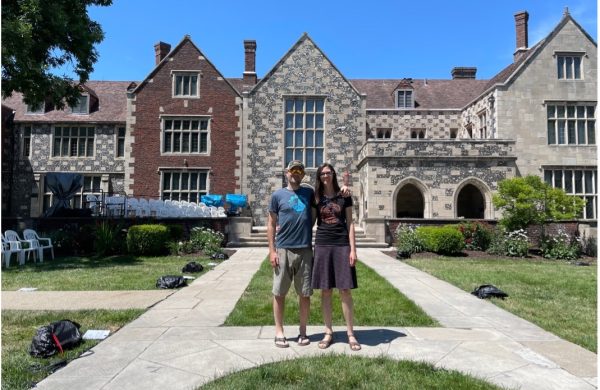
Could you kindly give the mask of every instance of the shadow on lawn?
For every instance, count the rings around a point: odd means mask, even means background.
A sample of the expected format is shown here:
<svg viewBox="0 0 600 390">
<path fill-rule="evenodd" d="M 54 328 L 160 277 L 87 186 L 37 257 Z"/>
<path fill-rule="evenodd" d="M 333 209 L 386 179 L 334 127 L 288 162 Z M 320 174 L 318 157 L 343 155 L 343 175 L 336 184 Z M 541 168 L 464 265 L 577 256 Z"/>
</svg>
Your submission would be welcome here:
<svg viewBox="0 0 600 390">
<path fill-rule="evenodd" d="M 54 271 L 64 269 L 84 269 L 101 268 L 119 266 L 134 266 L 143 262 L 135 256 L 125 255 L 114 255 L 116 256 L 100 257 L 63 257 L 52 260 L 49 258 L 42 263 L 26 262 L 24 266 L 14 267 L 1 270 L 4 272 L 9 272 L 13 271 L 17 272 L 20 270 L 28 269 L 37 272 Z"/>
</svg>

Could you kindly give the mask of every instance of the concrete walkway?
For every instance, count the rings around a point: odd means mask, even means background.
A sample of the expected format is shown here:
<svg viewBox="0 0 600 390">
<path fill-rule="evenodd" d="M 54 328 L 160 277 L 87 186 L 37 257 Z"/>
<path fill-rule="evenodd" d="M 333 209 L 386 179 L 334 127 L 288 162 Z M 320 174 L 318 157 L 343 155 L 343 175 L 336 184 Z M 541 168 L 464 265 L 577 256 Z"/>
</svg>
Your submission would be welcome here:
<svg viewBox="0 0 600 390">
<path fill-rule="evenodd" d="M 528 322 L 416 269 L 382 254 L 379 250 L 358 248 L 358 256 L 445 327 L 435 328 L 356 327 L 356 334 L 364 349 L 354 353 L 348 348 L 344 327 L 335 327 L 337 343 L 325 351 L 318 350 L 316 343 L 322 336 L 322 327 L 309 327 L 308 332 L 313 343 L 307 347 L 299 347 L 292 341 L 289 349 L 280 349 L 273 346 L 274 326 L 250 327 L 220 327 L 234 306 L 267 253 L 266 248 L 244 248 L 237 251 L 235 255 L 195 281 L 188 287 L 181 289 L 155 305 L 141 316 L 92 349 L 89 353 L 72 362 L 37 385 L 41 389 L 192 389 L 227 373 L 279 360 L 326 353 L 343 353 L 364 356 L 388 356 L 393 358 L 427 361 L 440 368 L 455 369 L 509 388 L 532 389 L 597 389 L 596 354 L 561 339 Z M 297 335 L 297 325 L 286 326 L 286 333 L 290 338 Z"/>
</svg>

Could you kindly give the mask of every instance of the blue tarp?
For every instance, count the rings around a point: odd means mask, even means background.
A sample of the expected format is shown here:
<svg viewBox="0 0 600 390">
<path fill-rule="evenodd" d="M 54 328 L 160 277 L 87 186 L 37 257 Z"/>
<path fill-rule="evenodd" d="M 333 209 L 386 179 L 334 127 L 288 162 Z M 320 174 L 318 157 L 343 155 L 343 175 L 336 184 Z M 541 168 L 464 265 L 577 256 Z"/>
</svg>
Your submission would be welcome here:
<svg viewBox="0 0 600 390">
<path fill-rule="evenodd" d="M 241 194 L 226 194 L 225 201 L 227 203 L 231 206 L 236 208 L 240 207 L 242 208 L 247 206 L 247 195 Z"/>
<path fill-rule="evenodd" d="M 209 195 L 202 195 L 201 198 L 201 202 L 205 204 L 207 206 L 211 206 L 218 207 L 223 206 L 223 196 L 221 195 L 216 195 L 213 194 Z"/>
</svg>

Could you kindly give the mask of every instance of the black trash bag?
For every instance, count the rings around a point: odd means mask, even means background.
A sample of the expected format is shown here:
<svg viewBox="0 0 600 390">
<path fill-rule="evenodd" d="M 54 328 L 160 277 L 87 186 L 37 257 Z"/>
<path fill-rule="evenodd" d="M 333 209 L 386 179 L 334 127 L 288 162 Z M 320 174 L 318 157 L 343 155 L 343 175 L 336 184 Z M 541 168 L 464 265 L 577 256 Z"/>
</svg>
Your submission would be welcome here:
<svg viewBox="0 0 600 390">
<path fill-rule="evenodd" d="M 398 251 L 396 255 L 396 258 L 401 260 L 403 259 L 407 259 L 411 258 L 411 254 L 410 251 Z"/>
<path fill-rule="evenodd" d="M 182 272 L 185 273 L 193 273 L 202 272 L 204 267 L 200 264 L 196 262 L 193 261 L 188 263 L 182 268 Z"/>
<path fill-rule="evenodd" d="M 81 342 L 82 338 L 80 331 L 80 324 L 69 320 L 63 320 L 54 322 L 49 325 L 38 328 L 29 348 L 30 355 L 37 357 L 49 357 L 59 352 L 64 352 L 64 350 L 72 348 L 76 346 Z"/>
<path fill-rule="evenodd" d="M 157 279 L 156 286 L 157 288 L 166 289 L 172 289 L 187 286 L 187 284 L 183 276 L 171 275 L 165 275 Z"/>
<path fill-rule="evenodd" d="M 229 258 L 229 256 L 225 253 L 215 253 L 211 255 L 211 259 L 218 260 L 225 260 Z"/>
<path fill-rule="evenodd" d="M 474 290 L 471 294 L 476 296 L 481 299 L 491 298 L 492 297 L 499 298 L 503 299 L 509 295 L 504 292 L 493 285 L 481 285 Z"/>
</svg>

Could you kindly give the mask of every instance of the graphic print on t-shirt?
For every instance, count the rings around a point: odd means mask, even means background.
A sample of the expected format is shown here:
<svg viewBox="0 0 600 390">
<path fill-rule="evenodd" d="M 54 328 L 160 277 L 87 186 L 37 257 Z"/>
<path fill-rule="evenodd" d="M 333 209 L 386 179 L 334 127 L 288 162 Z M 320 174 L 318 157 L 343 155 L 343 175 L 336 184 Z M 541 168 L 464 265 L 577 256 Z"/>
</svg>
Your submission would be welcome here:
<svg viewBox="0 0 600 390">
<path fill-rule="evenodd" d="M 291 208 L 298 213 L 302 213 L 306 208 L 306 206 L 296 194 L 293 194 L 289 199 L 288 203 Z"/>
<path fill-rule="evenodd" d="M 320 216 L 323 223 L 330 224 L 335 224 L 339 222 L 338 216 L 341 212 L 341 206 L 336 203 L 332 202 L 328 202 L 325 206 L 321 208 L 320 212 Z"/>
</svg>

